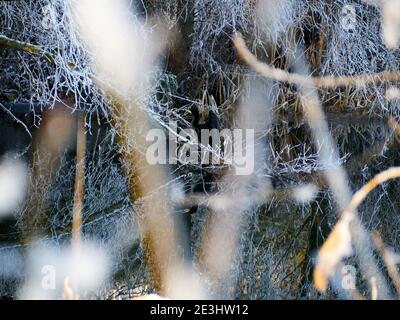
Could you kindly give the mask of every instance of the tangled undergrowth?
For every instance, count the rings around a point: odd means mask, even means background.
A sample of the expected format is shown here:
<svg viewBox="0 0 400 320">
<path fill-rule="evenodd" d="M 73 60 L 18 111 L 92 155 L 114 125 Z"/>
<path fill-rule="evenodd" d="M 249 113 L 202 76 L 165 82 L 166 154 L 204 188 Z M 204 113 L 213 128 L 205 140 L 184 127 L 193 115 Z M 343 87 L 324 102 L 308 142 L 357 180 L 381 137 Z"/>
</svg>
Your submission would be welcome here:
<svg viewBox="0 0 400 320">
<path fill-rule="evenodd" d="M 268 125 L 259 129 L 257 137 L 261 147 L 257 178 L 248 182 L 253 189 L 249 191 L 225 173 L 224 167 L 208 168 L 192 165 L 172 165 L 160 190 L 166 192 L 174 215 L 185 216 L 190 212 L 190 255 L 202 271 L 205 231 L 216 212 L 212 199 L 239 190 L 248 196 L 248 203 L 240 203 L 227 209 L 239 212 L 236 222 L 237 244 L 234 262 L 229 267 L 230 279 L 228 288 L 211 288 L 227 297 L 242 299 L 266 299 L 355 298 L 357 293 L 337 287 L 341 272 L 329 291 L 322 294 L 313 287 L 313 272 L 318 252 L 336 224 L 342 208 L 336 206 L 337 196 L 324 174 L 332 167 L 343 167 L 347 172 L 350 189 L 356 191 L 381 171 L 398 165 L 399 138 L 396 123 L 400 121 L 399 98 L 395 91 L 399 76 L 392 81 L 373 81 L 365 85 L 342 85 L 317 88 L 318 98 L 335 148 L 329 161 L 324 161 L 324 149 L 315 144 L 310 117 L 304 114 L 305 102 L 299 84 L 262 74 L 239 55 L 233 39 L 240 33 L 245 45 L 258 61 L 290 75 L 309 68 L 311 77 L 361 77 L 399 70 L 399 50 L 388 45 L 383 20 L 385 10 L 372 1 L 344 0 L 191 0 L 131 1 L 127 18 L 142 38 L 141 54 L 149 56 L 153 42 L 165 43 L 154 62 L 145 72 L 153 78 L 138 105 L 154 125 L 170 133 L 170 121 L 176 121 L 181 128 L 191 127 L 190 107 L 197 106 L 205 123 L 210 112 L 215 112 L 220 128 L 235 128 L 241 126 L 240 107 L 259 103 L 252 100 L 259 92 L 253 88 L 262 88 L 259 102 L 265 109 L 249 108 L 248 112 L 259 112 Z M 23 1 L 0 1 L 0 105 L 8 121 L 16 121 L 14 130 L 35 137 L 45 122 L 46 112 L 72 95 L 72 102 L 64 103 L 71 114 L 85 112 L 87 138 L 82 234 L 85 239 L 95 239 L 111 258 L 107 283 L 85 295 L 98 298 L 128 298 L 153 292 L 154 282 L 146 264 L 146 244 L 142 236 L 141 199 L 133 197 L 129 157 L 123 156 L 132 147 L 121 144 L 124 112 L 114 107 L 119 103 L 118 88 L 111 90 L 102 80 L 96 67 L 96 57 L 77 31 L 70 0 L 27 0 Z M 26 235 L 40 230 L 42 241 L 57 247 L 70 242 L 74 202 L 75 142 L 53 157 L 60 159 L 51 176 L 31 179 L 32 191 L 0 240 L 0 295 L 14 294 L 26 279 L 23 269 L 10 273 L 11 266 L 5 263 L 11 255 L 16 262 L 23 260 L 23 251 L 31 246 L 25 242 Z M 387 246 L 399 250 L 398 181 L 390 181 L 376 188 L 358 208 L 358 216 L 367 233 L 377 230 Z M 360 296 L 371 297 L 373 290 L 357 256 L 347 255 L 344 264 L 356 268 L 357 286 Z M 21 159 L 34 159 L 35 144 L 28 144 L 11 148 Z M 379 271 L 385 270 L 385 263 L 376 248 L 371 253 Z M 32 219 L 31 208 L 40 208 L 43 214 Z M 25 106 L 31 113 L 18 112 L 16 106 Z M 201 199 L 196 203 L 184 204 L 188 198 Z M 258 192 L 266 192 L 261 200 L 252 196 Z M 29 164 L 33 172 L 37 164 L 31 160 Z M 257 188 L 267 180 L 268 188 Z"/>
</svg>

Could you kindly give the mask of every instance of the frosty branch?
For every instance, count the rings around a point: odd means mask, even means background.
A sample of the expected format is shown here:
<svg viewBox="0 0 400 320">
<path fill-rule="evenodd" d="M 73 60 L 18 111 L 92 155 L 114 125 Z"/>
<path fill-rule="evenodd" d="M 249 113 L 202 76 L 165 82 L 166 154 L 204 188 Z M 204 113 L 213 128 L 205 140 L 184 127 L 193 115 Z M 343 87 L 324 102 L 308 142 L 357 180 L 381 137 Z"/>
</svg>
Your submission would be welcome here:
<svg viewBox="0 0 400 320">
<path fill-rule="evenodd" d="M 33 55 L 41 57 L 44 57 L 49 63 L 54 64 L 54 57 L 51 53 L 47 52 L 38 46 L 26 42 L 22 42 L 14 39 L 9 38 L 3 35 L 0 35 L 0 46 L 3 46 L 22 51 L 27 52 Z"/>
</svg>

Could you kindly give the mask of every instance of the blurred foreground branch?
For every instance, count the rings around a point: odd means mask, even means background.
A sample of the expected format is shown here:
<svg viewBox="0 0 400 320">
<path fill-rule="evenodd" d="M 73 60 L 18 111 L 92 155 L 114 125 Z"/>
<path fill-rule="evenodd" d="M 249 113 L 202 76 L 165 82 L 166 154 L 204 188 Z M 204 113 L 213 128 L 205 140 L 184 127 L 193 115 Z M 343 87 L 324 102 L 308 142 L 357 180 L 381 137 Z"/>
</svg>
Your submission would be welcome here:
<svg viewBox="0 0 400 320">
<path fill-rule="evenodd" d="M 82 222 L 82 213 L 84 201 L 85 166 L 86 146 L 85 119 L 85 115 L 79 113 L 77 121 L 77 135 L 76 158 L 76 172 L 75 177 L 74 200 L 73 212 L 72 231 L 72 238 L 74 242 L 78 243 L 80 239 L 81 230 Z"/>
<path fill-rule="evenodd" d="M 382 75 L 370 77 L 342 78 L 313 78 L 307 76 L 308 72 L 305 61 L 300 58 L 294 66 L 298 73 L 291 74 L 285 71 L 276 69 L 261 62 L 248 50 L 243 39 L 240 35 L 235 35 L 233 40 L 240 57 L 253 69 L 258 72 L 266 78 L 298 85 L 298 90 L 307 122 L 310 127 L 316 148 L 320 150 L 319 161 L 326 166 L 325 174 L 328 184 L 335 196 L 339 212 L 345 212 L 333 233 L 334 240 L 326 241 L 326 248 L 334 251 L 337 255 L 319 255 L 319 261 L 324 261 L 324 269 L 316 269 L 317 280 L 316 287 L 322 291 L 326 289 L 328 284 L 326 279 L 333 274 L 342 258 L 351 254 L 351 245 L 348 240 L 353 238 L 357 255 L 363 275 L 368 279 L 376 279 L 379 299 L 389 299 L 389 292 L 384 278 L 375 261 L 370 237 L 356 214 L 352 214 L 351 218 L 346 212 L 347 207 L 351 205 L 351 190 L 348 184 L 348 178 L 344 169 L 339 165 L 337 148 L 331 136 L 321 105 L 316 87 L 336 87 L 342 85 L 365 85 L 367 81 L 381 79 Z M 400 73 L 394 74 L 390 73 L 384 77 L 390 80 L 397 79 Z M 336 238 L 342 239 L 337 243 Z"/>
<path fill-rule="evenodd" d="M 377 175 L 365 185 L 357 192 L 354 195 L 351 201 L 345 210 L 343 215 L 320 250 L 318 257 L 317 265 L 314 271 L 314 282 L 317 288 L 321 291 L 326 290 L 328 279 L 332 277 L 343 259 L 351 255 L 351 247 L 352 237 L 350 231 L 351 224 L 357 221 L 356 211 L 358 207 L 372 190 L 381 184 L 391 179 L 400 178 L 400 168 L 396 167 L 387 170 Z M 385 261 L 392 277 L 396 285 L 400 284 L 398 277 L 394 271 L 394 267 L 386 261 Z M 375 235 L 374 240 L 378 244 L 378 248 L 382 251 L 384 247 L 382 242 Z M 384 254 L 384 260 L 388 260 L 386 257 Z M 378 282 L 378 286 L 383 284 Z"/>
</svg>

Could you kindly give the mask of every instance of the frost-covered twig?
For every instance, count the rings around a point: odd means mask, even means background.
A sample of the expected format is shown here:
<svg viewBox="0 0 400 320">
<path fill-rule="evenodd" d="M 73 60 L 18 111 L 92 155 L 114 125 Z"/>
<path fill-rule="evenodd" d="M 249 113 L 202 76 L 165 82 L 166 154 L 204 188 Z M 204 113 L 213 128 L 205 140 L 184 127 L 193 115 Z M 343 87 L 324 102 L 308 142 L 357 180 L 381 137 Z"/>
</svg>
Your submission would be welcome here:
<svg viewBox="0 0 400 320">
<path fill-rule="evenodd" d="M 24 51 L 36 56 L 43 57 L 51 64 L 54 64 L 55 59 L 54 58 L 54 57 L 51 53 L 47 52 L 38 46 L 30 43 L 18 41 L 19 40 L 12 39 L 0 34 L 0 46 L 5 46 L 14 49 Z"/>
<path fill-rule="evenodd" d="M 1 103 L 0 102 L 0 107 L 9 115 L 13 118 L 16 122 L 17 123 L 23 126 L 23 127 L 29 136 L 30 137 L 32 138 L 32 135 L 29 129 L 24 122 L 19 119 L 7 108 Z"/>
</svg>

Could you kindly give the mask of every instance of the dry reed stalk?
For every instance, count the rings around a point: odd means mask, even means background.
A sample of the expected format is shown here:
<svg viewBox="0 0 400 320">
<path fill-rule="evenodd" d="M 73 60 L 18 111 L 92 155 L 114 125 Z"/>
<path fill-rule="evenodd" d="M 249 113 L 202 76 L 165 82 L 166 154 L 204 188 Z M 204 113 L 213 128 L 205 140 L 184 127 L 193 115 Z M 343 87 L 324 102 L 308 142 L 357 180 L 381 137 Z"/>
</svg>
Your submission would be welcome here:
<svg viewBox="0 0 400 320">
<path fill-rule="evenodd" d="M 72 238 L 73 244 L 79 244 L 81 237 L 82 217 L 82 213 L 84 202 L 85 174 L 86 141 L 85 122 L 85 117 L 84 113 L 77 114 L 77 131 L 76 154 L 76 172 L 75 176 L 74 197 L 73 213 L 72 228 Z"/>
<path fill-rule="evenodd" d="M 348 179 L 345 171 L 338 164 L 338 158 L 337 149 L 329 131 L 316 87 L 337 87 L 338 85 L 361 84 L 365 85 L 366 78 L 362 77 L 356 78 L 334 78 L 330 77 L 320 78 L 307 77 L 306 61 L 297 61 L 295 67 L 300 70 L 301 74 L 296 73 L 292 74 L 285 71 L 276 69 L 261 62 L 250 52 L 241 36 L 237 33 L 232 39 L 240 57 L 254 70 L 269 79 L 290 83 L 297 84 L 300 97 L 306 119 L 310 127 L 316 147 L 320 151 L 319 160 L 326 165 L 325 176 L 330 187 L 334 193 L 339 211 L 343 212 L 351 201 L 351 191 L 347 183 Z M 373 256 L 373 251 L 370 238 L 357 216 L 352 212 L 350 216 L 345 212 L 339 225 L 334 230 L 327 242 L 322 249 L 322 253 L 319 257 L 319 261 L 323 261 L 323 266 L 319 263 L 314 273 L 317 280 L 316 285 L 322 292 L 326 289 L 328 283 L 327 279 L 331 276 L 342 258 L 350 254 L 351 240 L 353 238 L 362 271 L 367 279 L 375 277 L 379 284 L 379 297 L 385 299 L 389 297 L 389 292 L 383 276 L 376 266 Z M 400 73 L 394 75 L 388 74 L 389 79 L 394 76 L 398 77 Z M 337 245 L 340 250 L 336 250 Z"/>
<path fill-rule="evenodd" d="M 175 274 L 182 274 L 185 268 L 178 244 L 178 231 L 168 197 L 166 185 L 166 174 L 164 168 L 160 165 L 150 165 L 146 158 L 146 151 L 151 144 L 145 137 L 152 128 L 149 117 L 139 101 L 148 93 L 150 78 L 149 73 L 156 61 L 160 48 L 161 39 L 150 39 L 143 25 L 138 26 L 139 21 L 133 22 L 134 14 L 130 14 L 131 7 L 128 1 L 123 0 L 113 1 L 99 1 L 95 2 L 79 0 L 71 3 L 77 31 L 88 51 L 93 56 L 92 65 L 94 70 L 96 85 L 102 88 L 110 100 L 112 107 L 111 114 L 127 177 L 131 200 L 135 205 L 137 215 L 136 219 L 141 233 L 145 256 L 154 289 L 163 296 L 170 296 L 173 285 L 170 281 Z M 108 19 L 110 24 L 104 25 L 104 19 Z M 147 43 L 149 39 L 151 44 Z"/>
<path fill-rule="evenodd" d="M 79 294 L 75 292 L 71 285 L 71 281 L 70 277 L 66 277 L 64 280 L 64 283 L 62 297 L 63 300 L 79 300 Z"/>
<path fill-rule="evenodd" d="M 360 190 L 355 193 L 350 203 L 344 212 L 354 212 L 357 208 L 371 191 L 373 191 L 376 187 L 385 182 L 392 179 L 400 178 L 400 167 L 394 167 L 382 172 L 377 175 L 360 189 Z"/>
<path fill-rule="evenodd" d="M 388 122 L 389 125 L 394 131 L 397 136 L 400 136 L 400 125 L 397 121 L 393 116 L 390 116 Z"/>
<path fill-rule="evenodd" d="M 26 243 L 36 239 L 45 233 L 46 225 L 46 220 L 47 196 L 52 185 L 58 168 L 60 164 L 64 150 L 71 144 L 73 123 L 73 118 L 70 110 L 67 106 L 72 104 L 72 99 L 65 99 L 61 102 L 57 102 L 53 109 L 47 110 L 43 113 L 43 121 L 34 138 L 32 155 L 30 161 L 30 165 L 32 169 L 31 183 L 27 205 L 27 211 L 23 219 L 23 241 Z"/>
<path fill-rule="evenodd" d="M 352 217 L 346 216 L 341 219 L 336 225 L 328 238 L 319 251 L 318 257 L 318 261 L 313 273 L 314 283 L 315 288 L 323 293 L 328 287 L 328 281 L 334 274 L 343 258 L 350 256 L 352 252 L 351 241 L 350 223 Z"/>
<path fill-rule="evenodd" d="M 148 144 L 143 133 L 151 129 L 146 115 L 136 104 L 115 103 L 115 110 L 114 123 L 118 133 L 118 142 L 122 149 L 122 155 L 127 164 L 128 181 L 132 200 L 137 204 L 139 212 L 138 216 L 145 252 L 146 259 L 153 285 L 157 292 L 164 296 L 169 296 L 169 280 L 171 272 L 177 272 L 182 267 L 178 250 L 178 237 L 173 215 L 171 210 L 166 192 L 162 188 L 166 180 L 163 168 L 159 165 L 150 165 L 143 154 L 137 147 L 145 148 Z"/>
<path fill-rule="evenodd" d="M 198 259 L 203 269 L 214 285 L 217 297 L 226 297 L 233 293 L 234 283 L 237 273 L 235 269 L 237 256 L 240 252 L 240 238 L 243 231 L 244 223 L 243 218 L 251 207 L 264 201 L 270 192 L 270 184 L 268 179 L 263 176 L 263 169 L 267 161 L 267 147 L 265 142 L 262 138 L 264 133 L 269 127 L 272 121 L 271 112 L 265 105 L 268 101 L 269 97 L 265 95 L 264 90 L 256 81 L 252 86 L 250 97 L 242 101 L 236 117 L 236 122 L 241 130 L 254 129 L 254 153 L 249 156 L 254 158 L 254 171 L 248 175 L 235 175 L 235 165 L 222 177 L 221 184 L 227 187 L 220 192 L 222 196 L 214 196 L 209 199 L 210 214 L 203 231 Z M 246 149 L 249 146 L 246 141 Z"/>
<path fill-rule="evenodd" d="M 387 268 L 388 272 L 389 275 L 395 287 L 397 294 L 397 295 L 400 300 L 400 276 L 396 263 L 393 258 L 394 254 L 391 252 L 386 248 L 382 238 L 379 233 L 380 232 L 374 231 L 373 234 L 373 239 L 378 250 Z"/>
<path fill-rule="evenodd" d="M 371 283 L 371 300 L 375 301 L 378 300 L 378 295 L 377 282 L 375 277 L 373 277 L 373 279 L 372 277 L 370 281 Z"/>
<path fill-rule="evenodd" d="M 314 283 L 317 289 L 324 292 L 327 288 L 328 280 L 334 273 L 337 268 L 337 265 L 341 262 L 343 258 L 350 256 L 351 252 L 351 244 L 352 238 L 350 232 L 350 224 L 356 220 L 355 213 L 358 207 L 370 192 L 383 183 L 391 179 L 400 178 L 400 167 L 389 169 L 377 175 L 365 185 L 357 192 L 354 195 L 351 201 L 345 210 L 342 217 L 336 225 L 328 238 L 319 251 L 318 262 L 314 271 Z M 373 279 L 377 280 L 374 276 L 369 279 Z M 376 290 L 372 286 L 372 291 Z M 389 267 L 388 263 L 385 264 Z"/>
<path fill-rule="evenodd" d="M 353 76 L 347 76 L 337 77 L 333 76 L 317 77 L 309 77 L 294 73 L 290 73 L 284 70 L 276 68 L 267 64 L 260 62 L 257 58 L 247 47 L 241 35 L 237 34 L 233 37 L 233 41 L 241 59 L 249 65 L 256 71 L 267 78 L 286 83 L 300 85 L 311 84 L 317 88 L 323 88 L 334 89 L 338 87 L 351 87 L 349 86 L 358 87 L 364 87 L 369 84 L 376 84 L 384 82 L 395 82 L 400 80 L 400 72 L 396 71 L 386 71 L 374 74 L 368 74 Z"/>
</svg>

